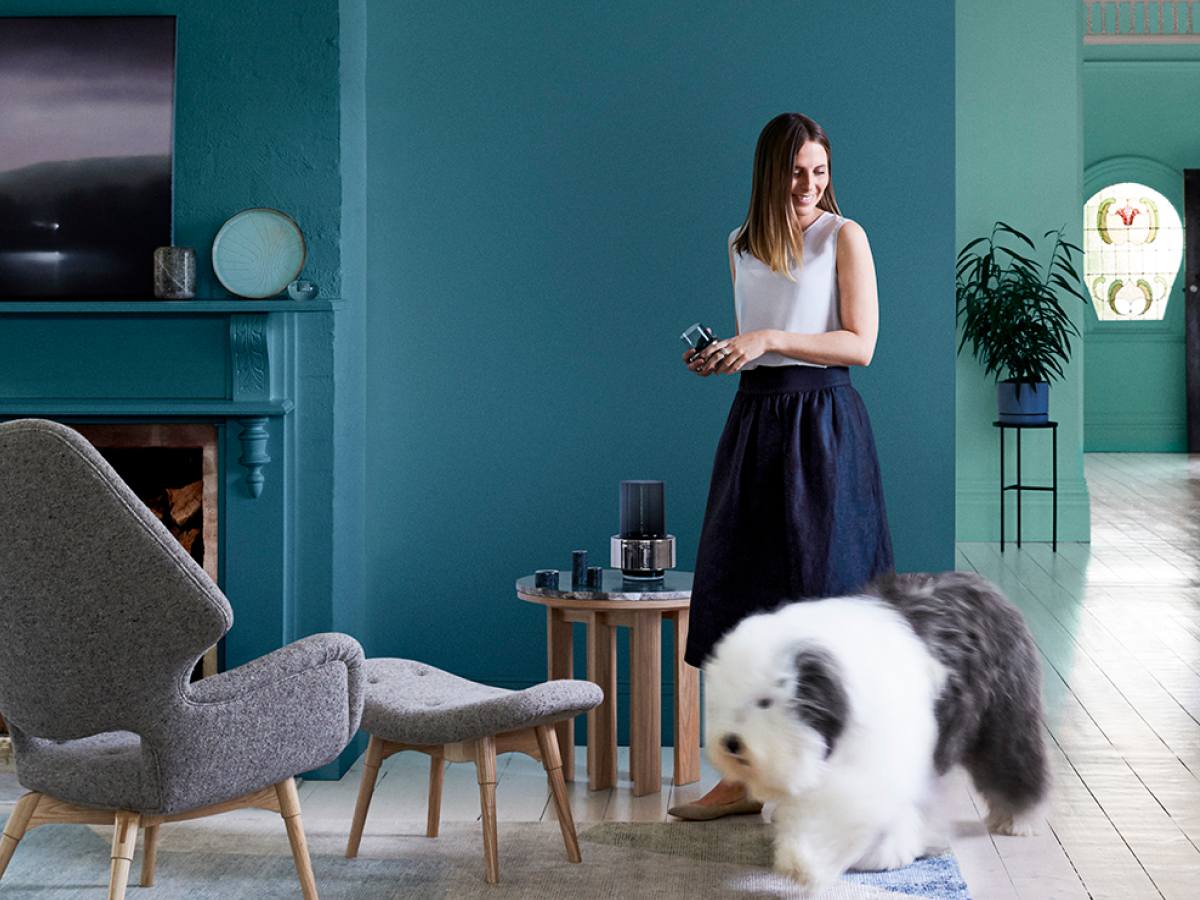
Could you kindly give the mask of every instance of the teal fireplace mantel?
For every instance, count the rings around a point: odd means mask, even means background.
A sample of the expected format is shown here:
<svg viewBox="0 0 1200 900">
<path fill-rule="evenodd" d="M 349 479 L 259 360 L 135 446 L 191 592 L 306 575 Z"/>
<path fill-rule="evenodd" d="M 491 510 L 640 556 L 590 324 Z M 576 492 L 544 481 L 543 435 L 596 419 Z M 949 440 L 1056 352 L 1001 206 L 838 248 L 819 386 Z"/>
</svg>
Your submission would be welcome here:
<svg viewBox="0 0 1200 900">
<path fill-rule="evenodd" d="M 272 360 L 273 332 L 280 331 L 283 321 L 304 313 L 332 313 L 346 305 L 339 299 L 302 301 L 278 300 L 200 299 L 179 301 L 143 300 L 80 300 L 0 301 L 0 321 L 35 320 L 51 325 L 56 321 L 81 320 L 91 323 L 133 322 L 131 327 L 144 328 L 147 322 L 175 318 L 182 320 L 221 318 L 227 319 L 228 348 L 215 363 L 224 368 L 225 395 L 213 397 L 168 396 L 54 396 L 23 390 L 20 396 L 4 396 L 4 386 L 0 383 L 0 419 L 33 416 L 70 421 L 236 421 L 241 427 L 242 455 L 238 462 L 247 470 L 246 485 L 251 497 L 260 497 L 264 481 L 262 470 L 271 460 L 266 451 L 271 420 L 288 415 L 295 407 L 295 386 L 279 376 Z"/>
<path fill-rule="evenodd" d="M 244 313 L 283 313 L 330 312 L 344 307 L 346 301 L 338 299 L 326 299 L 298 301 L 274 299 L 249 299 L 227 298 L 223 299 L 160 300 L 0 300 L 0 315 L 58 315 L 67 314 L 156 316 L 161 315 L 224 315 Z"/>
</svg>

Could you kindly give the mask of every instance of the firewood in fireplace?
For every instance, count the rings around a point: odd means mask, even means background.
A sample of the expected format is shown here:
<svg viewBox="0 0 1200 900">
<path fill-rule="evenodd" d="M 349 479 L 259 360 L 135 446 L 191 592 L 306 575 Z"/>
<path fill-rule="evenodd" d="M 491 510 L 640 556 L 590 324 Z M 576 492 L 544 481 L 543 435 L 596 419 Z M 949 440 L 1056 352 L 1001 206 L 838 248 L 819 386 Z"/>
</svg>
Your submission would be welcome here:
<svg viewBox="0 0 1200 900">
<path fill-rule="evenodd" d="M 201 529 L 196 528 L 176 532 L 175 529 L 171 529 L 173 534 L 185 550 L 195 558 L 196 554 L 193 551 L 193 546 L 201 533 Z"/>
<path fill-rule="evenodd" d="M 183 527 L 192 519 L 201 508 L 203 496 L 203 481 L 199 480 L 179 488 L 166 488 L 169 514 L 172 521 L 178 526 Z"/>
</svg>

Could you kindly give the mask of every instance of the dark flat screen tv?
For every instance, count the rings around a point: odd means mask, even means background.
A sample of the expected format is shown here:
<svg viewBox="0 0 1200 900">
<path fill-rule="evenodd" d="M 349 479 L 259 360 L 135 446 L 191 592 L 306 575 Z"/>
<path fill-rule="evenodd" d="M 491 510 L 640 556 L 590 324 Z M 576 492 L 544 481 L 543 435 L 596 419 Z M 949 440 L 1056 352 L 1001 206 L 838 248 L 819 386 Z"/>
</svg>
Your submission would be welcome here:
<svg viewBox="0 0 1200 900">
<path fill-rule="evenodd" d="M 92 299 L 153 297 L 153 249 L 171 244 L 176 19 L 172 16 L 90 16 L 82 17 L 0 17 L 0 300 L 66 298 Z"/>
</svg>

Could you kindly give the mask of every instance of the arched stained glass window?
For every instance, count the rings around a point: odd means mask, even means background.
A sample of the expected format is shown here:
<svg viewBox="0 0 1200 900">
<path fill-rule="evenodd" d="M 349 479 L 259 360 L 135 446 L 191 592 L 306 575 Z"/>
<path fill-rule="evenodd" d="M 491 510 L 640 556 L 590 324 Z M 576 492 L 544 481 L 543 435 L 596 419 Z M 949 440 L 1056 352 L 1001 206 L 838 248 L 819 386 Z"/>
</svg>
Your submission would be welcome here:
<svg viewBox="0 0 1200 900">
<path fill-rule="evenodd" d="M 1158 191 L 1138 183 L 1124 182 L 1111 185 L 1093 195 L 1085 207 L 1084 240 L 1084 277 L 1100 320 L 1162 320 L 1182 260 L 1185 235 L 1180 217 L 1172 204 Z"/>
</svg>

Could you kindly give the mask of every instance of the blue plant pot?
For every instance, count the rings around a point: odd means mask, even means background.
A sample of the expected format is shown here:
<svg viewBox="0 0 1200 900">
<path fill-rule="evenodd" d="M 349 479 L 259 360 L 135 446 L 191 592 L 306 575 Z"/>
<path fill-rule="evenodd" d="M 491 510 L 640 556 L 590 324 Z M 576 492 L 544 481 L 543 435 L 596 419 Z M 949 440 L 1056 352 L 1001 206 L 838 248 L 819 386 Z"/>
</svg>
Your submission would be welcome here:
<svg viewBox="0 0 1200 900">
<path fill-rule="evenodd" d="M 1048 422 L 1048 400 L 1049 386 L 1046 382 L 1032 383 L 1022 383 L 1006 380 L 997 383 L 999 421 L 1008 424 L 1044 424 Z"/>
</svg>

